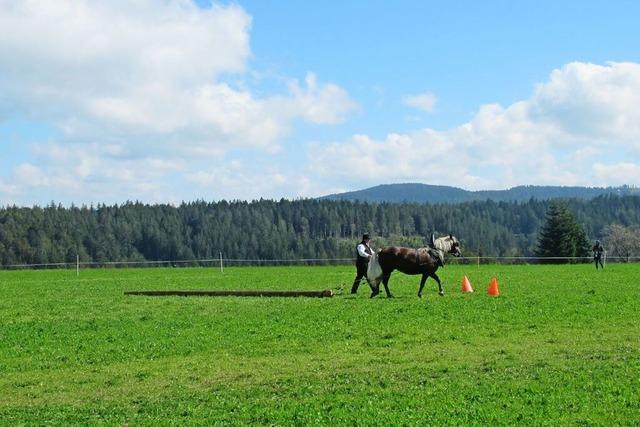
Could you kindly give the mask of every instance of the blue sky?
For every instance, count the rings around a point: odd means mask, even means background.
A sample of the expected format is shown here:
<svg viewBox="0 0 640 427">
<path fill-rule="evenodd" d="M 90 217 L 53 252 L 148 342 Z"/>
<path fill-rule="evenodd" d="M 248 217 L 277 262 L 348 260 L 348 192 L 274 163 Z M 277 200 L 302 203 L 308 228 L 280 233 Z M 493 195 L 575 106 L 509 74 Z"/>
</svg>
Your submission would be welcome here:
<svg viewBox="0 0 640 427">
<path fill-rule="evenodd" d="M 177 203 L 183 200 L 203 200 L 310 197 L 393 182 L 419 182 L 475 189 L 496 189 L 525 184 L 602 186 L 640 183 L 640 50 L 640 31 L 634 18 L 640 15 L 640 3 L 631 1 L 599 1 L 385 2 L 381 1 L 317 2 L 254 1 L 222 2 L 172 0 L 47 2 L 0 0 L 0 27 L 4 28 L 0 51 L 0 204 L 112 203 L 130 200 Z"/>
</svg>

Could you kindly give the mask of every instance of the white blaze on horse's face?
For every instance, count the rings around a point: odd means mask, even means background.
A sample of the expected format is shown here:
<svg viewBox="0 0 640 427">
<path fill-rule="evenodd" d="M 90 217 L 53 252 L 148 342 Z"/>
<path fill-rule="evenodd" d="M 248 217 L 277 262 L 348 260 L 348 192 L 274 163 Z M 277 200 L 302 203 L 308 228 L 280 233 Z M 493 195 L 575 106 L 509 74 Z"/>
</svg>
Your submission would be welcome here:
<svg viewBox="0 0 640 427">
<path fill-rule="evenodd" d="M 452 248 L 450 253 L 457 257 L 461 256 L 461 253 L 459 245 L 459 241 L 453 236 L 451 236 L 452 240 Z"/>
</svg>

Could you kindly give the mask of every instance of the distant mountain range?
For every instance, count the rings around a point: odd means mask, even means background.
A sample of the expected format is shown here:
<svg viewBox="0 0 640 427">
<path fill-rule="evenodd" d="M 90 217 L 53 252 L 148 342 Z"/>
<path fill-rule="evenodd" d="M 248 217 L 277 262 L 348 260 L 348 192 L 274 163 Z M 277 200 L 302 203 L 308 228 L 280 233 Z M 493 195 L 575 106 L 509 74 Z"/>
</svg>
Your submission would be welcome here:
<svg viewBox="0 0 640 427">
<path fill-rule="evenodd" d="M 405 202 L 428 203 L 457 203 L 473 201 L 483 201 L 489 199 L 495 201 L 527 201 L 531 199 L 543 200 L 563 198 L 591 199 L 604 194 L 629 195 L 640 195 L 640 188 L 631 186 L 609 187 L 605 188 L 593 187 L 538 186 L 519 186 L 504 190 L 492 190 L 470 191 L 455 187 L 423 184 L 417 183 L 403 183 L 401 184 L 384 184 L 361 190 L 324 196 L 319 199 L 360 201 L 365 202 L 385 202 L 400 203 Z"/>
</svg>

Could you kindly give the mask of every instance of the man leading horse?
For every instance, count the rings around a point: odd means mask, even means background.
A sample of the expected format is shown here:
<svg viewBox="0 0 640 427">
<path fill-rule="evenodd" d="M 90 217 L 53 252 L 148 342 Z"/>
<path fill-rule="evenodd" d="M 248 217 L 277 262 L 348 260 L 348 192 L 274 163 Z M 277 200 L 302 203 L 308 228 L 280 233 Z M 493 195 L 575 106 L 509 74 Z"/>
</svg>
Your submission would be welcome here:
<svg viewBox="0 0 640 427">
<path fill-rule="evenodd" d="M 426 281 L 430 276 L 438 283 L 440 296 L 444 295 L 442 284 L 436 272 L 439 266 L 444 266 L 444 255 L 448 253 L 457 257 L 461 256 L 459 241 L 452 235 L 435 239 L 432 234 L 430 247 L 411 248 L 392 246 L 381 249 L 374 254 L 369 262 L 367 279 L 372 290 L 371 298 L 379 294 L 379 285 L 381 281 L 384 286 L 388 298 L 393 297 L 389 289 L 388 284 L 391 273 L 395 270 L 411 275 L 422 274 L 418 295 L 422 298 L 422 291 Z"/>
<path fill-rule="evenodd" d="M 362 237 L 362 241 L 357 245 L 356 250 L 356 276 L 351 289 L 351 294 L 356 294 L 359 286 L 362 279 L 367 277 L 367 270 L 370 258 L 373 254 L 373 252 L 369 245 L 370 239 L 369 234 L 365 233 Z"/>
</svg>

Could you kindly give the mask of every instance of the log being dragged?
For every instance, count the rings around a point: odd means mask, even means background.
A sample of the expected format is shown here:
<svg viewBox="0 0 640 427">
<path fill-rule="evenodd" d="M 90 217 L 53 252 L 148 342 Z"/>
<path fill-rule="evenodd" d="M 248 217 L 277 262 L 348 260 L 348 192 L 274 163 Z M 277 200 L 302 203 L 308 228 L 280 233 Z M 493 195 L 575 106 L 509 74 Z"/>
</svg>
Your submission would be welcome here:
<svg viewBox="0 0 640 427">
<path fill-rule="evenodd" d="M 333 296 L 333 292 L 329 288 L 321 291 L 291 290 L 167 290 L 145 291 L 124 291 L 125 295 L 161 296 L 230 296 L 253 297 L 316 297 L 320 298 Z"/>
</svg>

